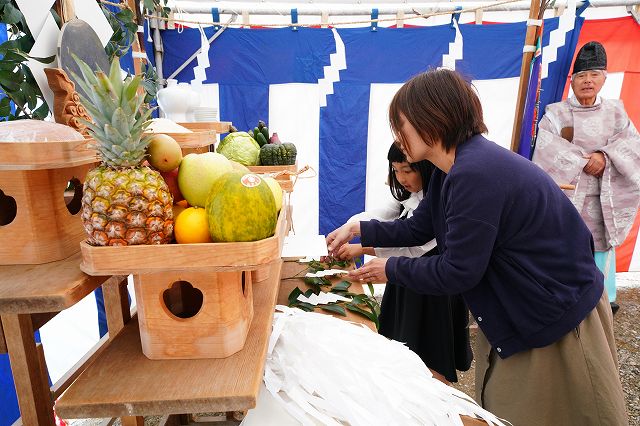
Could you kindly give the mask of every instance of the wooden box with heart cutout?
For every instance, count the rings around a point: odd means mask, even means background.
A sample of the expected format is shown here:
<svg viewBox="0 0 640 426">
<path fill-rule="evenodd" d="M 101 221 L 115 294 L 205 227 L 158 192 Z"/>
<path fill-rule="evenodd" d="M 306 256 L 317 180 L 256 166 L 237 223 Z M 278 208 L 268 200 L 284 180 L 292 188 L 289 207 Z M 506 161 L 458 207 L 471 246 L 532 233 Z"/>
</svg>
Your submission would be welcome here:
<svg viewBox="0 0 640 426">
<path fill-rule="evenodd" d="M 253 242 L 187 244 L 144 245 L 113 247 L 97 247 L 81 242 L 82 263 L 79 268 L 91 275 L 124 275 L 133 274 L 143 354 L 151 359 L 178 359 L 225 358 L 243 349 L 253 316 L 253 305 L 252 286 L 257 283 L 253 272 L 270 267 L 279 261 L 285 236 L 289 228 L 289 205 L 285 203 L 278 218 L 275 234 L 271 237 Z"/>
<path fill-rule="evenodd" d="M 0 246 L 0 265 L 17 264 L 40 264 L 65 259 L 79 250 L 79 243 L 87 237 L 79 217 L 83 181 L 87 172 L 97 160 L 95 151 L 89 148 L 85 139 L 72 141 L 54 141 L 12 142 L 0 141 L 0 238 L 3 242 Z"/>
</svg>

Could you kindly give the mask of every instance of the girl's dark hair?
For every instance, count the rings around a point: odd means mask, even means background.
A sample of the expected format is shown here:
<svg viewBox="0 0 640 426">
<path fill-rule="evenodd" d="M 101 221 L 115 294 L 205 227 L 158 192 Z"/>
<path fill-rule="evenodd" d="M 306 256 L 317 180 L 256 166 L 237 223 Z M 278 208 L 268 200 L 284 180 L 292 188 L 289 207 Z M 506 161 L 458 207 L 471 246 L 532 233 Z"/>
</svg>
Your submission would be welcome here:
<svg viewBox="0 0 640 426">
<path fill-rule="evenodd" d="M 392 196 L 399 201 L 403 201 L 407 199 L 411 196 L 411 192 L 409 191 L 400 184 L 393 169 L 392 163 L 400 163 L 407 162 L 407 159 L 405 155 L 399 148 L 395 142 L 390 147 L 387 158 L 389 162 L 388 171 L 388 180 Z M 421 174 L 423 194 L 426 194 L 432 172 L 433 172 L 434 168 L 433 164 L 426 160 L 424 160 L 414 163 L 409 163 L 411 169 Z"/>
<path fill-rule="evenodd" d="M 402 86 L 393 99 L 390 105 L 389 116 L 392 130 L 400 144 L 405 150 L 409 149 L 401 129 L 401 114 L 414 127 L 422 139 L 427 145 L 432 146 L 436 140 L 440 140 L 444 149 L 448 152 L 475 135 L 488 132 L 483 119 L 482 107 L 478 97 L 471 85 L 463 79 L 461 75 L 454 71 L 445 69 L 427 71 L 414 77 Z"/>
</svg>

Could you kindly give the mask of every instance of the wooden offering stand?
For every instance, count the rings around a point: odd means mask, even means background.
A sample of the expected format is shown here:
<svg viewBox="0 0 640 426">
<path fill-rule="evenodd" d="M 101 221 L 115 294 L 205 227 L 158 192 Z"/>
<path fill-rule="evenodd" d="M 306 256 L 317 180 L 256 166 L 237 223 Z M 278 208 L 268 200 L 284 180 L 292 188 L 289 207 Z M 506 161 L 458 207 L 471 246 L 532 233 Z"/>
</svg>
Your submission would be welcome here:
<svg viewBox="0 0 640 426">
<path fill-rule="evenodd" d="M 143 352 L 149 359 L 173 359 L 224 358 L 242 349 L 253 317 L 252 271 L 262 267 L 269 267 L 279 259 L 287 227 L 288 208 L 285 204 L 279 217 L 274 236 L 253 242 L 193 244 L 144 245 L 119 247 L 96 247 L 83 242 L 81 246 L 82 258 L 81 269 L 91 275 L 133 274 L 135 287 Z"/>
<path fill-rule="evenodd" d="M 88 140 L 53 142 L 44 141 L 14 142 L 0 141 L 0 212 L 0 239 L 9 243 L 0 245 L 0 265 L 19 264 L 40 264 L 64 259 L 78 251 L 78 245 L 86 236 L 81 220 L 75 216 L 79 213 L 83 181 L 87 172 L 97 161 L 95 151 L 88 147 Z M 69 186 L 73 186 L 73 192 L 64 192 Z"/>
</svg>

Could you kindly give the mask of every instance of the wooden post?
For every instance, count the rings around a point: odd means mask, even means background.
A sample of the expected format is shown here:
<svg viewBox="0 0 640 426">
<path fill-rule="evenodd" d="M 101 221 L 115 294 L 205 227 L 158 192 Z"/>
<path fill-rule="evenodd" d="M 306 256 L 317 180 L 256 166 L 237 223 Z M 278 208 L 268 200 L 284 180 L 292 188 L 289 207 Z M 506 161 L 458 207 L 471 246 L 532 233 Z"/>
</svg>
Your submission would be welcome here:
<svg viewBox="0 0 640 426">
<path fill-rule="evenodd" d="M 131 319 L 127 288 L 127 277 L 114 276 L 102 284 L 104 298 L 105 308 L 109 333 L 109 338 L 112 339 L 118 334 Z"/>
<path fill-rule="evenodd" d="M 0 321 L 0 354 L 8 353 L 7 352 L 7 348 L 4 336 L 4 334 L 1 319 Z"/>
<path fill-rule="evenodd" d="M 525 51 L 523 53 L 518 91 L 514 121 L 511 143 L 511 150 L 517 152 L 519 146 L 522 123 L 522 119 L 526 100 L 527 90 L 530 74 L 530 65 L 535 52 L 531 51 Z M 534 46 L 538 32 L 538 27 L 534 25 L 528 25 L 525 40 L 524 46 Z M 537 20 L 540 12 L 540 0 L 531 0 L 529 18 L 531 20 Z"/>
<path fill-rule="evenodd" d="M 22 421 L 23 425 L 54 425 L 51 395 L 48 383 L 42 379 L 42 368 L 33 333 L 33 325 L 29 314 L 7 314 L 2 316 L 2 320 L 10 362 L 19 404 Z"/>
</svg>

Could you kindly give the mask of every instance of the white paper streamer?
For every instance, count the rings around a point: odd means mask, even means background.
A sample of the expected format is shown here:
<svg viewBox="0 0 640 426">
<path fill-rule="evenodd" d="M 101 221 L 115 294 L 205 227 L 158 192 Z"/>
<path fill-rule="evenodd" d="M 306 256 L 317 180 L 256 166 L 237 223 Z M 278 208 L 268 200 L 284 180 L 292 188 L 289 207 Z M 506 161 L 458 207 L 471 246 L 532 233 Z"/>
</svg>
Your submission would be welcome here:
<svg viewBox="0 0 640 426">
<path fill-rule="evenodd" d="M 338 301 L 350 302 L 352 299 L 334 293 L 326 292 L 321 292 L 318 294 L 311 294 L 308 298 L 302 294 L 298 295 L 297 300 L 306 303 L 308 303 L 315 306 L 319 304 L 325 304 L 334 303 Z"/>
<path fill-rule="evenodd" d="M 191 84 L 196 87 L 202 84 L 206 79 L 206 69 L 210 66 L 209 55 L 209 50 L 210 46 L 208 40 L 204 31 L 200 25 L 198 27 L 200 34 L 200 39 L 201 43 L 200 52 L 196 55 L 197 60 L 197 64 L 193 69 L 195 78 L 191 80 Z"/>
<path fill-rule="evenodd" d="M 366 327 L 318 313 L 310 313 L 282 306 L 277 306 L 265 367 L 264 380 L 266 388 L 279 404 L 294 418 L 304 425 L 344 425 L 360 426 L 383 425 L 462 425 L 460 414 L 483 419 L 491 425 L 506 425 L 495 416 L 478 406 L 469 396 L 435 379 L 419 357 L 402 344 L 385 338 Z M 364 353 L 372 355 L 363 360 Z"/>
<path fill-rule="evenodd" d="M 318 271 L 314 273 L 309 272 L 305 274 L 305 277 L 321 277 L 337 275 L 341 275 L 348 274 L 348 271 L 344 270 L 334 269 L 330 269 L 326 270 Z"/>
</svg>

